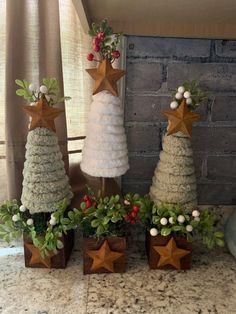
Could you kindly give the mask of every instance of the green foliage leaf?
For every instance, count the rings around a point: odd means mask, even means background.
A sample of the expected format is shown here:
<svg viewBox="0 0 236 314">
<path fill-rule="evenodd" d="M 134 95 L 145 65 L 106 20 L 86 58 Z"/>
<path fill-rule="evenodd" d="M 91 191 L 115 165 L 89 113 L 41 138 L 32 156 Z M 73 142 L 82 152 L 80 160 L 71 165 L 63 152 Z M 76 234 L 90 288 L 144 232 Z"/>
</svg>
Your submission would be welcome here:
<svg viewBox="0 0 236 314">
<path fill-rule="evenodd" d="M 163 227 L 161 230 L 161 235 L 164 236 L 168 236 L 171 232 L 171 228 L 169 228 Z"/>
</svg>

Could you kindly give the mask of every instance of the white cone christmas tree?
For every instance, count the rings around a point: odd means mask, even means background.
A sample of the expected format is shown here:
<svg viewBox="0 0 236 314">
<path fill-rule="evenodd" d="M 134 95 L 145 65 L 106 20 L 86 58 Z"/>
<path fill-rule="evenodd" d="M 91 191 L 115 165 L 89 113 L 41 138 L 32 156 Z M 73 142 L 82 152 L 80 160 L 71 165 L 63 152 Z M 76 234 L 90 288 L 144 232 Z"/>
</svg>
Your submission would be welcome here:
<svg viewBox="0 0 236 314">
<path fill-rule="evenodd" d="M 128 155 L 125 131 L 123 123 L 123 111 L 121 102 L 119 98 L 113 95 L 108 91 L 102 91 L 93 96 L 93 101 L 91 105 L 91 110 L 89 116 L 87 128 L 87 134 L 83 150 L 81 168 L 84 172 L 92 176 L 99 177 L 116 177 L 124 174 L 129 169 L 128 160 Z"/>
<path fill-rule="evenodd" d="M 86 70 L 95 81 L 93 93 L 93 101 L 91 105 L 91 110 L 89 114 L 86 137 L 82 153 L 82 161 L 80 165 L 82 170 L 86 173 L 95 177 L 108 178 L 117 177 L 122 175 L 129 169 L 127 147 L 125 131 L 123 121 L 123 110 L 121 102 L 118 96 L 117 82 L 126 72 L 122 70 L 113 68 L 112 64 L 115 59 L 119 58 L 120 53 L 116 48 L 119 41 L 120 34 L 113 34 L 112 28 L 108 25 L 107 20 L 103 20 L 100 24 L 94 24 L 89 33 L 93 38 L 93 48 L 94 52 L 99 52 L 98 59 L 96 59 L 93 53 L 88 54 L 88 60 L 100 62 L 98 67 Z"/>
<path fill-rule="evenodd" d="M 73 195 L 70 186 L 68 182 L 68 178 L 65 172 L 64 164 L 58 143 L 58 140 L 56 134 L 48 129 L 40 127 L 28 132 L 26 148 L 26 159 L 23 172 L 23 187 L 21 201 L 24 206 L 29 210 L 31 214 L 42 212 L 52 212 L 58 209 L 58 203 L 66 197 L 69 202 Z"/>
<path fill-rule="evenodd" d="M 192 209 L 197 206 L 197 188 L 194 164 L 193 161 L 193 152 L 190 138 L 192 134 L 192 123 L 199 119 L 199 114 L 190 111 L 196 109 L 200 102 L 206 98 L 205 94 L 200 90 L 197 82 L 194 81 L 190 83 L 186 82 L 183 86 L 178 87 L 176 91 L 175 98 L 170 105 L 172 111 L 167 111 L 164 113 L 168 118 L 168 124 L 167 133 L 164 137 L 163 142 L 163 149 L 160 154 L 160 159 L 155 170 L 152 185 L 150 189 L 150 196 L 156 204 L 166 203 L 173 204 L 179 204 L 183 206 L 183 208 Z"/>
</svg>

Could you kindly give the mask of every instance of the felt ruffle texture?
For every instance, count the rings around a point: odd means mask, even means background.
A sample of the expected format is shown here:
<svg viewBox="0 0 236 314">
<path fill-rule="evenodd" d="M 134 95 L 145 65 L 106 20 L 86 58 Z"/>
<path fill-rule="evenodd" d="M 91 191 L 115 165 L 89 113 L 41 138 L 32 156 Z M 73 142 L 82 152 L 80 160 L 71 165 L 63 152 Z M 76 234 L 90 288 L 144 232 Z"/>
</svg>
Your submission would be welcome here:
<svg viewBox="0 0 236 314">
<path fill-rule="evenodd" d="M 36 128 L 28 133 L 26 148 L 26 160 L 24 164 L 23 177 L 23 187 L 21 199 L 22 204 L 29 210 L 31 214 L 42 212 L 52 212 L 58 209 L 58 203 L 66 197 L 69 203 L 73 196 L 67 175 L 66 175 L 57 137 L 55 133 L 45 128 Z"/>
<path fill-rule="evenodd" d="M 115 177 L 123 175 L 129 168 L 128 159 L 127 143 L 123 121 L 123 111 L 120 99 L 107 91 L 102 91 L 93 96 L 93 100 L 88 120 L 87 131 L 87 135 L 84 144 L 82 155 L 81 168 L 83 172 L 95 177 Z"/>
<path fill-rule="evenodd" d="M 190 139 L 180 132 L 170 136 L 165 135 L 163 141 L 163 150 L 160 154 L 160 159 L 155 170 L 152 185 L 150 189 L 150 196 L 156 204 L 164 203 L 177 204 L 182 204 L 187 209 L 192 209 L 197 206 L 197 189 L 195 171 L 193 160 L 193 153 Z"/>
</svg>

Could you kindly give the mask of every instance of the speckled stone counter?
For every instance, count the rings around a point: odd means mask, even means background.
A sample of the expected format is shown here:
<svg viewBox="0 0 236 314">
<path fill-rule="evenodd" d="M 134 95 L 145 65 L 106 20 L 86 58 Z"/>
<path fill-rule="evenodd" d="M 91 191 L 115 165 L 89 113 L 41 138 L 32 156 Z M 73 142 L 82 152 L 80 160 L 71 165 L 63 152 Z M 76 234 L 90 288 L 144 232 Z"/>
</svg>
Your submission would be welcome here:
<svg viewBox="0 0 236 314">
<path fill-rule="evenodd" d="M 79 239 L 67 268 L 63 270 L 35 269 L 25 268 L 22 248 L 18 247 L 20 243 L 15 243 L 16 248 L 6 249 L 0 242 L 0 313 L 9 314 L 111 314 L 123 314 L 127 313 L 134 314 L 144 313 L 151 314 L 186 314 L 200 313 L 229 314 L 236 313 L 236 260 L 224 249 L 209 251 L 200 246 L 194 248 L 192 269 L 188 271 L 173 271 L 149 270 L 144 249 L 143 237 L 129 242 L 127 265 L 127 273 L 121 274 L 83 275 L 82 266 L 81 244 Z"/>
</svg>

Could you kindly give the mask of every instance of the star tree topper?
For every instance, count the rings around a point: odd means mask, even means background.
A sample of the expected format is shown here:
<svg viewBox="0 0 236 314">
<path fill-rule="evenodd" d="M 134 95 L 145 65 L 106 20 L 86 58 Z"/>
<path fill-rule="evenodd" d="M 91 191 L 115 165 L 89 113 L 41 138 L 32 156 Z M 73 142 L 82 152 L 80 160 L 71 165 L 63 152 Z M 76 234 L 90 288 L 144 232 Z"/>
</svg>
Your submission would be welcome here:
<svg viewBox="0 0 236 314">
<path fill-rule="evenodd" d="M 115 252 L 116 251 L 111 251 L 108 243 L 107 240 L 105 240 L 101 247 L 97 250 L 90 250 L 86 252 L 93 260 L 91 270 L 94 271 L 101 268 L 104 268 L 113 273 L 114 271 L 114 261 L 115 261 L 123 255 L 123 253 Z"/>
<path fill-rule="evenodd" d="M 167 132 L 167 135 L 170 135 L 176 133 L 180 131 L 189 137 L 191 137 L 192 133 L 192 126 L 193 122 L 199 120 L 200 116 L 198 113 L 195 113 L 188 110 L 188 107 L 185 101 L 183 100 L 180 105 L 176 110 L 172 111 L 165 111 L 164 114 L 168 118 L 169 124 Z"/>
<path fill-rule="evenodd" d="M 59 108 L 54 108 L 48 105 L 46 99 L 42 98 L 35 104 L 37 105 L 29 106 L 23 106 L 24 111 L 30 116 L 32 117 L 32 119 L 30 123 L 29 130 L 32 130 L 38 127 L 43 127 L 48 129 L 54 132 L 56 132 L 55 124 L 54 119 L 61 114 L 64 110 L 58 109 Z"/>
<path fill-rule="evenodd" d="M 160 256 L 157 267 L 161 267 L 167 265 L 171 265 L 177 269 L 181 269 L 181 265 L 180 262 L 181 258 L 189 254 L 191 252 L 188 250 L 186 250 L 178 248 L 176 244 L 175 239 L 172 237 L 165 246 L 153 246 L 153 248 Z"/>
<path fill-rule="evenodd" d="M 125 72 L 124 70 L 116 69 L 113 68 L 112 65 L 108 59 L 105 59 L 100 63 L 98 68 L 89 69 L 85 69 L 89 74 L 95 81 L 95 83 L 93 91 L 93 95 L 94 95 L 104 90 L 107 90 L 111 92 L 114 96 L 118 96 L 117 80 L 118 81 L 124 74 L 125 76 Z"/>
</svg>

